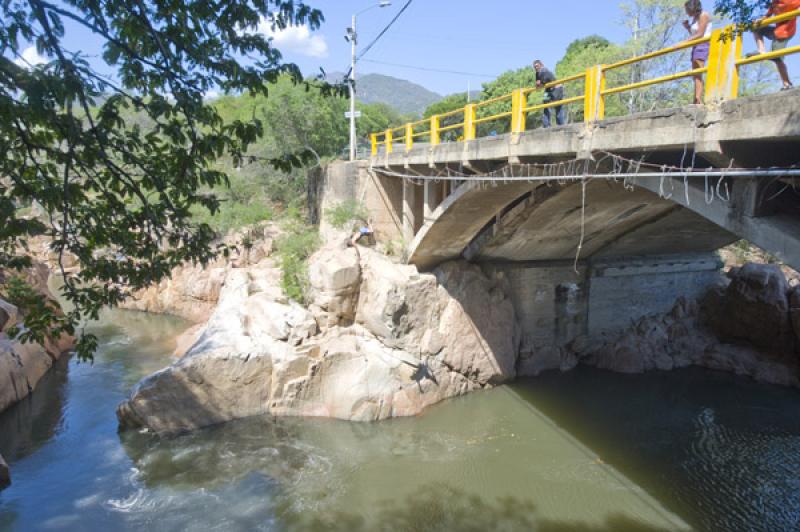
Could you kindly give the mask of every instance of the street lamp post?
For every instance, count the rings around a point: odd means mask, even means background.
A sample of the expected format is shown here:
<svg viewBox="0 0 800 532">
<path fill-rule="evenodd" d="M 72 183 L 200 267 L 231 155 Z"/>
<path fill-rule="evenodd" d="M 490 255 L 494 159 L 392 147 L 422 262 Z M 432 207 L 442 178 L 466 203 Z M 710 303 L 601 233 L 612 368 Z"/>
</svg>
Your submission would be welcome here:
<svg viewBox="0 0 800 532">
<path fill-rule="evenodd" d="M 376 7 L 387 7 L 391 5 L 391 1 L 384 0 L 352 15 L 352 22 L 346 37 L 351 42 L 351 67 L 349 81 L 350 109 L 349 115 L 350 123 L 350 161 L 356 160 L 356 89 L 357 37 L 356 25 L 357 21 L 357 16 L 367 11 Z"/>
</svg>

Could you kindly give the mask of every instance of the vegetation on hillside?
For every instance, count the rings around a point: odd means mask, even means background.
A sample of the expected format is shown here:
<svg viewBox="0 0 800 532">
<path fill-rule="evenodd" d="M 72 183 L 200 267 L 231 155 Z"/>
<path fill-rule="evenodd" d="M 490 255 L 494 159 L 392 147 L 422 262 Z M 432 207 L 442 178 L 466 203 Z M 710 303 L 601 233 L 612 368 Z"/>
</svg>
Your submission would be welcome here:
<svg viewBox="0 0 800 532">
<path fill-rule="evenodd" d="M 73 333 L 82 317 L 96 318 L 101 308 L 124 300 L 127 289 L 136 289 L 162 280 L 180 263 L 209 261 L 217 252 L 214 229 L 194 218 L 198 208 L 218 213 L 221 199 L 208 191 L 229 182 L 229 175 L 218 163 L 225 159 L 238 168 L 265 131 L 265 125 L 255 114 L 229 121 L 203 99 L 207 91 L 214 89 L 267 97 L 269 85 L 284 77 L 302 84 L 299 68 L 284 61 L 270 38 L 258 30 L 259 23 L 278 29 L 291 25 L 317 28 L 323 20 L 321 12 L 298 2 L 231 0 L 221 7 L 207 2 L 177 3 L 169 1 L 67 0 L 56 3 L 32 0 L 4 2 L 0 20 L 0 173 L 0 269 L 17 269 L 32 263 L 25 244 L 30 237 L 47 234 L 57 255 L 68 252 L 78 258 L 80 273 L 66 273 L 63 292 L 73 307 L 63 320 L 46 308 L 30 308 L 25 323 L 43 333 Z M 283 170 L 303 164 L 305 154 L 283 151 L 278 157 L 269 153 L 261 162 Z M 91 57 L 77 48 L 69 29 L 77 25 L 99 45 L 101 56 Z M 78 346 L 79 357 L 90 357 L 95 338 L 84 334 Z M 41 218 L 21 216 L 19 209 L 33 205 L 46 214 Z M 30 43 L 40 60 L 27 60 Z M 125 121 L 130 112 L 142 118 L 140 123 Z"/>
<path fill-rule="evenodd" d="M 369 104 L 381 103 L 388 105 L 399 113 L 415 119 L 419 117 L 428 106 L 440 100 L 442 96 L 419 85 L 403 79 L 377 74 L 367 74 L 358 78 L 358 95 L 359 101 Z"/>
<path fill-rule="evenodd" d="M 687 35 L 680 21 L 686 18 L 683 0 L 625 0 L 621 5 L 621 22 L 630 32 L 630 38 L 620 45 L 612 43 L 601 36 L 593 35 L 576 39 L 569 45 L 561 59 L 554 65 L 548 65 L 560 80 L 584 72 L 593 65 L 612 63 L 621 59 L 646 54 L 681 42 Z M 606 97 L 606 116 L 610 117 L 686 104 L 691 100 L 690 79 L 685 79 Z M 688 50 L 613 70 L 607 73 L 607 86 L 616 86 L 634 83 L 690 69 Z M 511 93 L 514 89 L 535 86 L 535 73 L 530 64 L 508 71 L 484 85 L 479 100 L 484 101 Z M 743 68 L 740 93 L 746 95 L 762 93 L 775 84 L 775 68 L 770 64 L 761 63 Z M 751 21 L 770 1 L 719 0 L 717 4 L 717 13 L 738 21 Z M 449 96 L 426 109 L 424 117 L 464 108 L 467 96 L 461 93 Z M 510 120 L 505 119 L 479 125 L 478 136 L 485 136 L 492 132 L 505 133 L 510 129 Z M 479 119 L 510 110 L 510 100 L 488 104 L 478 110 Z M 565 84 L 565 98 L 582 95 L 585 89 L 582 79 Z M 581 105 L 568 106 L 570 122 L 583 121 L 583 109 Z M 541 126 L 541 113 L 529 113 L 527 128 L 533 128 Z M 529 94 L 528 105 L 541 103 L 543 94 L 540 90 Z M 446 119 L 448 124 L 463 121 L 463 115 Z"/>
</svg>

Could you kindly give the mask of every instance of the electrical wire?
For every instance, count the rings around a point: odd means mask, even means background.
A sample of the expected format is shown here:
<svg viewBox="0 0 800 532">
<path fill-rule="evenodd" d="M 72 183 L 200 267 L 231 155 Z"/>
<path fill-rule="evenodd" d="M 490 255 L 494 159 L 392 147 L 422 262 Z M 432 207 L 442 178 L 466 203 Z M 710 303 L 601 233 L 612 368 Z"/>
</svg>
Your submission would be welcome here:
<svg viewBox="0 0 800 532">
<path fill-rule="evenodd" d="M 361 52 L 356 58 L 356 61 L 360 61 L 388 31 L 407 9 L 414 0 L 408 0 L 406 3 L 392 19 L 378 34 Z M 349 79 L 352 72 L 352 65 L 348 70 L 343 79 Z"/>
<path fill-rule="evenodd" d="M 361 60 L 368 63 L 411 69 L 422 71 L 441 73 L 474 77 L 482 77 L 492 79 L 499 77 L 497 75 L 493 75 L 467 72 L 423 67 L 402 64 L 366 59 Z"/>
<path fill-rule="evenodd" d="M 414 0 L 408 0 L 406 3 L 393 18 L 381 32 L 374 38 L 372 42 L 363 49 L 356 59 L 361 60 L 387 32 L 400 17 L 407 9 Z"/>
</svg>

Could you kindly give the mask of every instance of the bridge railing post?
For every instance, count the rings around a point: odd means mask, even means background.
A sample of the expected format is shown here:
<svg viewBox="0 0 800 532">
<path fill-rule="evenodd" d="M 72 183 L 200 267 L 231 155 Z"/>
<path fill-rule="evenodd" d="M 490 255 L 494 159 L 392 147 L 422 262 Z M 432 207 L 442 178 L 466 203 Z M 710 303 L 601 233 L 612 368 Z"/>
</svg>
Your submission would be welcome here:
<svg viewBox="0 0 800 532">
<path fill-rule="evenodd" d="M 430 144 L 433 146 L 439 145 L 441 143 L 440 128 L 440 119 L 439 115 L 435 115 L 430 118 Z"/>
<path fill-rule="evenodd" d="M 737 98 L 738 94 L 739 76 L 736 64 L 741 57 L 742 43 L 741 34 L 737 33 L 732 25 L 713 32 L 711 38 L 707 72 L 705 86 L 705 104 L 712 104 Z"/>
<path fill-rule="evenodd" d="M 409 152 L 413 147 L 413 125 L 409 123 L 405 125 L 405 141 L 406 151 Z"/>
<path fill-rule="evenodd" d="M 370 136 L 371 140 L 371 155 L 373 156 L 377 155 L 378 151 L 378 134 L 374 133 L 373 132 Z"/>
<path fill-rule="evenodd" d="M 468 104 L 464 110 L 464 140 L 468 141 L 476 139 L 476 126 L 475 122 L 476 118 L 476 104 Z"/>
<path fill-rule="evenodd" d="M 391 129 L 387 129 L 385 133 L 386 154 L 387 153 L 388 154 L 392 153 L 393 149 L 393 134 Z"/>
<path fill-rule="evenodd" d="M 512 104 L 511 127 L 511 134 L 518 134 L 524 132 L 526 128 L 526 114 L 525 110 L 526 104 L 526 92 L 522 89 L 517 89 L 512 92 Z"/>
<path fill-rule="evenodd" d="M 604 119 L 605 109 L 605 105 L 603 92 L 606 84 L 605 76 L 604 65 L 596 65 L 589 68 L 586 73 L 585 80 L 584 105 L 584 122 L 587 124 Z"/>
</svg>

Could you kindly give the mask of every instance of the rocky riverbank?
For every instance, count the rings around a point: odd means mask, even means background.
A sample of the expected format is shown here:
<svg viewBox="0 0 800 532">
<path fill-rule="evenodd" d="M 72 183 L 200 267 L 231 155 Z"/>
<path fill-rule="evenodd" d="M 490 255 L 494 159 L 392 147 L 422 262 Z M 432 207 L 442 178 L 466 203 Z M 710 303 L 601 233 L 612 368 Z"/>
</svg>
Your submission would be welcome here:
<svg viewBox="0 0 800 532">
<path fill-rule="evenodd" d="M 800 386 L 797 348 L 800 344 L 800 288 L 791 288 L 779 267 L 754 263 L 735 269 L 700 302 L 679 300 L 669 315 L 644 317 L 623 332 L 610 338 L 580 338 L 568 345 L 520 357 L 520 329 L 504 274 L 488 274 L 478 266 L 461 261 L 445 263 L 431 273 L 420 273 L 412 266 L 399 264 L 369 247 L 346 248 L 342 236 L 335 238 L 309 260 L 310 288 L 306 307 L 287 299 L 280 288 L 280 272 L 271 253 L 276 229 L 265 229 L 263 239 L 253 242 L 254 256 L 232 258 L 203 270 L 196 268 L 181 269 L 168 283 L 139 295 L 133 308 L 199 318 L 203 312 L 186 310 L 201 300 L 205 309 L 216 305 L 205 323 L 199 323 L 178 340 L 179 362 L 141 381 L 118 410 L 119 425 L 165 433 L 180 432 L 252 415 L 319 416 L 363 422 L 417 414 L 438 401 L 549 369 L 569 370 L 581 363 L 620 372 L 635 373 L 694 365 L 732 372 L 775 384 Z"/>
<path fill-rule="evenodd" d="M 34 391 L 38 382 L 59 358 L 74 347 L 74 338 L 64 335 L 57 339 L 47 339 L 43 345 L 38 343 L 24 343 L 8 334 L 12 328 L 24 328 L 24 315 L 17 307 L 0 298 L 0 412 L 23 399 Z M 49 270 L 45 264 L 38 263 L 20 275 L 45 298 L 51 301 L 55 301 L 47 286 Z M 0 286 L 4 283 L 4 274 L 0 271 Z"/>
<path fill-rule="evenodd" d="M 413 266 L 398 265 L 369 248 L 348 248 L 336 241 L 320 250 L 310 261 L 310 301 L 307 309 L 286 299 L 278 286 L 279 272 L 269 256 L 248 267 L 229 269 L 221 288 L 218 305 L 193 346 L 179 362 L 141 381 L 117 411 L 121 427 L 145 427 L 157 432 L 179 432 L 251 415 L 322 416 L 362 422 L 416 414 L 440 400 L 514 379 L 519 337 L 513 308 L 503 279 L 490 279 L 478 267 L 462 262 L 446 263 L 431 274 L 420 274 Z"/>
<path fill-rule="evenodd" d="M 747 264 L 730 270 L 727 278 L 711 289 L 701 303 L 679 300 L 669 315 L 643 317 L 619 337 L 601 342 L 599 346 L 579 343 L 572 346 L 581 363 L 624 373 L 639 373 L 652 370 L 668 370 L 692 365 L 731 372 L 773 384 L 800 387 L 800 287 L 790 287 L 782 270 L 777 265 Z"/>
</svg>

